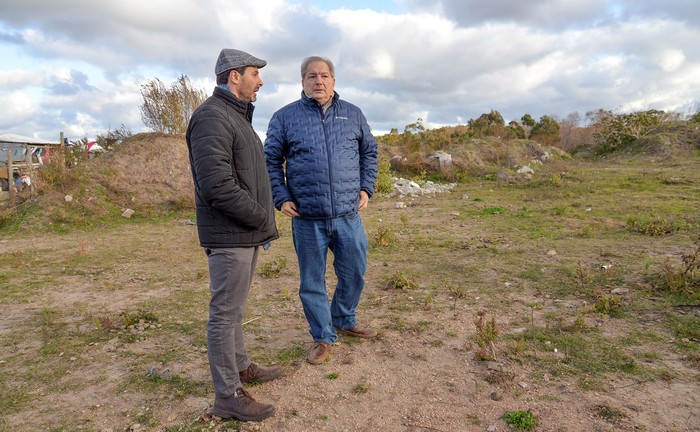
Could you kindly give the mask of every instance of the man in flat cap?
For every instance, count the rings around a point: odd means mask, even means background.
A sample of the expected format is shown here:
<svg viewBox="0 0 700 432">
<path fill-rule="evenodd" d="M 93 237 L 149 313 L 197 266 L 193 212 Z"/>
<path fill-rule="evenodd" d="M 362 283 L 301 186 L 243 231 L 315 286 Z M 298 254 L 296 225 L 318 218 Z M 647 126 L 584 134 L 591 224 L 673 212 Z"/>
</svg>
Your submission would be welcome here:
<svg viewBox="0 0 700 432">
<path fill-rule="evenodd" d="M 257 92 L 263 83 L 258 72 L 267 62 L 240 50 L 222 49 L 215 66 L 217 85 L 212 94 L 192 115 L 186 134 L 195 192 L 196 215 L 199 240 L 208 258 L 211 294 L 207 334 L 209 362 L 215 391 L 215 401 L 212 414 L 224 418 L 234 418 L 246 421 L 259 421 L 274 415 L 275 406 L 256 401 L 243 387 L 245 383 L 270 381 L 282 375 L 280 366 L 267 367 L 259 366 L 250 361 L 245 348 L 242 330 L 242 318 L 254 274 L 260 246 L 266 249 L 271 241 L 278 238 L 270 185 L 261 141 L 251 125 Z"/>
</svg>

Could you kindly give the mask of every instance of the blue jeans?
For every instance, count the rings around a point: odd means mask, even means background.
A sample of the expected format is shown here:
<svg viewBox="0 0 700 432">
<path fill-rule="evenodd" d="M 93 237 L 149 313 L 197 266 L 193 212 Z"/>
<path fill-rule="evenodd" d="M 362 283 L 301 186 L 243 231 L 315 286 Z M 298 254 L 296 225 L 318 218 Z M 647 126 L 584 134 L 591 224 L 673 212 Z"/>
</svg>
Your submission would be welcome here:
<svg viewBox="0 0 700 432">
<path fill-rule="evenodd" d="M 334 328 L 347 329 L 355 327 L 356 323 L 355 310 L 359 302 L 364 285 L 364 276 L 367 264 L 367 253 L 368 243 L 360 216 L 356 214 L 350 216 L 319 220 L 292 218 L 292 228 L 293 240 L 298 259 L 300 272 L 300 287 L 299 294 L 314 342 L 334 343 L 338 337 Z M 333 266 L 338 280 L 330 306 L 326 289 L 326 263 L 328 249 L 333 253 Z"/>
</svg>

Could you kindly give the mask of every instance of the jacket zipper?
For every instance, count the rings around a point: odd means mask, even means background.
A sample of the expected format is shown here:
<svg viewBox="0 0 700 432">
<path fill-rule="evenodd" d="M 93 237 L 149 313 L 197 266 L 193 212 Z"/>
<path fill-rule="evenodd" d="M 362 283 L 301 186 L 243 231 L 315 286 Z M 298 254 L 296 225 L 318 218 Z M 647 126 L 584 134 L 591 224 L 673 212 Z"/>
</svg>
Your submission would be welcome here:
<svg viewBox="0 0 700 432">
<path fill-rule="evenodd" d="M 329 113 L 334 108 L 332 104 L 324 114 L 322 105 L 320 108 L 321 117 L 324 135 L 324 141 L 326 146 L 329 177 L 330 200 L 331 202 L 331 217 L 334 218 L 336 217 L 335 204 L 333 186 L 333 173 L 331 157 L 331 150 L 328 138 L 326 123 Z"/>
</svg>

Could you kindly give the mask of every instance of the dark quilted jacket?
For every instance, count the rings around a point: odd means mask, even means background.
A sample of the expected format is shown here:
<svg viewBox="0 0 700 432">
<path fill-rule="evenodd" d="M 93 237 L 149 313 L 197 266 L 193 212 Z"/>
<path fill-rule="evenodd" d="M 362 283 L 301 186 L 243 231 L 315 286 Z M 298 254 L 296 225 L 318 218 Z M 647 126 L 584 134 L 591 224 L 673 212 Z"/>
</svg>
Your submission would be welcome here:
<svg viewBox="0 0 700 432">
<path fill-rule="evenodd" d="M 321 106 L 302 92 L 301 99 L 282 108 L 274 114 L 269 124 L 264 148 L 276 209 L 288 200 L 294 202 L 302 218 L 317 219 L 350 215 L 358 212 L 360 190 L 364 190 L 371 196 L 374 191 L 377 174 L 377 145 L 364 116 L 359 108 L 341 99 L 335 93 L 333 102 L 324 115 Z"/>
<path fill-rule="evenodd" d="M 195 189 L 196 215 L 200 243 L 203 247 L 214 248 L 246 247 L 262 245 L 278 237 L 275 220 L 270 186 L 261 142 L 251 124 L 254 105 L 241 101 L 228 91 L 216 87 L 214 93 L 192 115 L 186 136 Z"/>
</svg>

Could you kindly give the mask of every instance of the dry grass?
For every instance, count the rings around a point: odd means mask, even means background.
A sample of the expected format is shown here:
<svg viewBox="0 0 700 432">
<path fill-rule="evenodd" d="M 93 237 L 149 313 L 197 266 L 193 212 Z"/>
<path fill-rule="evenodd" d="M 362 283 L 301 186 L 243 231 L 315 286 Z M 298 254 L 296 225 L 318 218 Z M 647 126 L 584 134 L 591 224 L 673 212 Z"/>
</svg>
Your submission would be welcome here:
<svg viewBox="0 0 700 432">
<path fill-rule="evenodd" d="M 652 163 L 647 160 L 593 164 L 570 161 L 564 166 L 539 168 L 531 182 L 508 184 L 479 179 L 461 184 L 451 193 L 404 200 L 409 207 L 397 209 L 394 200 L 376 196 L 362 218 L 373 244 L 359 319 L 381 328 L 378 341 L 362 341 L 341 337 L 330 364 L 312 368 L 302 361 L 311 340 L 296 292 L 299 279 L 288 219 L 278 214 L 281 239 L 262 255 L 246 313 L 246 341 L 254 361 L 283 365 L 284 380 L 251 389 L 258 399 L 275 401 L 279 414 L 258 426 L 212 420 L 206 413 L 213 398 L 206 355 L 207 267 L 187 211 L 165 219 L 121 220 L 97 230 L 67 225 L 63 233 L 4 232 L 0 261 L 0 413 L 0 429 L 22 431 L 47 430 L 126 430 L 136 424 L 153 431 L 278 430 L 342 430 L 353 423 L 360 430 L 483 430 L 508 412 L 532 410 L 542 428 L 576 430 L 583 423 L 604 431 L 611 419 L 597 407 L 635 406 L 612 420 L 626 429 L 689 430 L 700 418 L 688 404 L 697 397 L 700 329 L 697 310 L 700 294 L 692 283 L 684 283 L 683 290 L 670 290 L 667 276 L 698 249 L 700 159 Z M 653 236 L 626 223 L 631 214 L 639 221 L 652 213 L 672 223 L 675 229 Z M 667 409 L 659 413 L 654 400 L 663 400 Z M 484 345 L 486 362 L 479 359 L 479 341 Z M 329 263 L 329 291 L 335 285 Z"/>
</svg>

